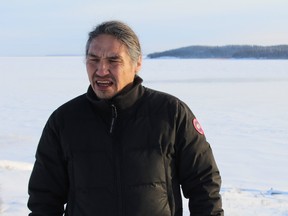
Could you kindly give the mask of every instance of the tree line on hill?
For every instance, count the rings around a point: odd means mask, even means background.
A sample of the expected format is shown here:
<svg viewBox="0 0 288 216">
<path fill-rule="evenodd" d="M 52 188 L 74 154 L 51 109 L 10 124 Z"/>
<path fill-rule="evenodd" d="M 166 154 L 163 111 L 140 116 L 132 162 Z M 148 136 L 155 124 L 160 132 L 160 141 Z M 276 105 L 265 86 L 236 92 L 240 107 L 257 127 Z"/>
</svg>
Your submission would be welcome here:
<svg viewBox="0 0 288 216">
<path fill-rule="evenodd" d="M 242 59 L 246 58 L 257 59 L 288 59 L 288 45 L 263 46 L 249 45 L 228 45 L 224 46 L 191 46 L 159 52 L 152 53 L 147 55 L 148 58 L 174 57 L 177 58 L 229 58 Z"/>
</svg>

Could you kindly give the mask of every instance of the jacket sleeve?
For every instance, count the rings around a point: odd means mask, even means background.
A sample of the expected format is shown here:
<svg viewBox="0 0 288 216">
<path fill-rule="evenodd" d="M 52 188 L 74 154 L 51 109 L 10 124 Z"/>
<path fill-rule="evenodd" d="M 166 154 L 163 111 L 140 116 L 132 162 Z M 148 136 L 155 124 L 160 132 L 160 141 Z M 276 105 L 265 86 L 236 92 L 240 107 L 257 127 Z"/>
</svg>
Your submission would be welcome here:
<svg viewBox="0 0 288 216">
<path fill-rule="evenodd" d="M 177 163 L 179 180 L 185 197 L 189 199 L 189 209 L 191 215 L 204 216 L 223 216 L 224 214 L 222 207 L 221 197 L 219 192 L 221 185 L 221 178 L 210 146 L 206 139 L 204 134 L 200 127 L 196 125 L 194 127 L 193 121 L 196 122 L 195 117 L 188 107 L 184 104 L 180 103 L 179 107 L 176 150 L 177 154 Z"/>
<path fill-rule="evenodd" d="M 63 215 L 64 209 L 64 205 L 67 201 L 68 182 L 66 165 L 58 134 L 52 114 L 45 126 L 41 137 L 38 146 L 36 153 L 36 159 L 33 170 L 30 177 L 28 188 L 29 198 L 28 203 L 28 207 L 31 211 L 30 216 L 58 216 Z"/>
</svg>

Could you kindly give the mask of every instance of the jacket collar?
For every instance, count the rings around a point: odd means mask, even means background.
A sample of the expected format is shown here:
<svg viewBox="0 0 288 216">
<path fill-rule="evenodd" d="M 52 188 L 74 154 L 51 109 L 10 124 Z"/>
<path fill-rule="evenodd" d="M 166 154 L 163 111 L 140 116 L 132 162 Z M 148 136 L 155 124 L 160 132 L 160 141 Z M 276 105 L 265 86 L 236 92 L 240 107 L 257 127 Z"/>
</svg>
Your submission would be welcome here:
<svg viewBox="0 0 288 216">
<path fill-rule="evenodd" d="M 106 110 L 108 108 L 113 104 L 119 109 L 126 109 L 132 106 L 144 93 L 144 88 L 142 85 L 143 79 L 136 75 L 132 87 L 128 89 L 124 89 L 119 93 L 112 98 L 108 100 L 104 99 L 99 99 L 94 92 L 91 86 L 91 84 L 89 87 L 87 91 L 86 95 L 89 101 L 93 103 L 93 105 L 102 110 Z"/>
</svg>

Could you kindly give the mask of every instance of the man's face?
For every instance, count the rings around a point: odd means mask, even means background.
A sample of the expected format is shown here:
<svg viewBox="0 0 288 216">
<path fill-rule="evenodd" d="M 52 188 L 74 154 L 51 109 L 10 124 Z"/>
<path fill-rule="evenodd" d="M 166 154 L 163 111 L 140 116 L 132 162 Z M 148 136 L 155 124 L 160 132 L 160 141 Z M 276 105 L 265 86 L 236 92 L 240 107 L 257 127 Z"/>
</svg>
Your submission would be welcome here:
<svg viewBox="0 0 288 216">
<path fill-rule="evenodd" d="M 121 42 L 111 35 L 104 34 L 98 36 L 92 40 L 88 50 L 88 53 L 86 61 L 86 67 L 90 83 L 95 93 L 99 98 L 103 99 L 107 99 L 111 98 L 119 92 L 126 86 L 133 83 L 136 72 L 140 70 L 141 66 L 142 59 L 140 57 L 137 63 L 133 63 L 129 55 L 126 46 L 121 43 Z"/>
</svg>

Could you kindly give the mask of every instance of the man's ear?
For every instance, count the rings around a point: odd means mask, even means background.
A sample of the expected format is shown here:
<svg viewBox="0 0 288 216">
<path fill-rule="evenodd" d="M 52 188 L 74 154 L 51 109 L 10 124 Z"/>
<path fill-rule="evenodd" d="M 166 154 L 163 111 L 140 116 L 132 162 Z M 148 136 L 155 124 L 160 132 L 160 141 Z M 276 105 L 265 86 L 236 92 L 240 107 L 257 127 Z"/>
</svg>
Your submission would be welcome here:
<svg viewBox="0 0 288 216">
<path fill-rule="evenodd" d="M 136 66 L 136 71 L 135 69 L 136 74 L 141 70 L 142 64 L 142 55 L 140 55 L 137 61 Z"/>
</svg>

